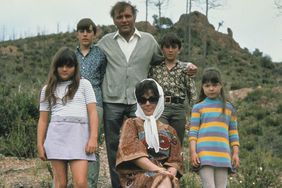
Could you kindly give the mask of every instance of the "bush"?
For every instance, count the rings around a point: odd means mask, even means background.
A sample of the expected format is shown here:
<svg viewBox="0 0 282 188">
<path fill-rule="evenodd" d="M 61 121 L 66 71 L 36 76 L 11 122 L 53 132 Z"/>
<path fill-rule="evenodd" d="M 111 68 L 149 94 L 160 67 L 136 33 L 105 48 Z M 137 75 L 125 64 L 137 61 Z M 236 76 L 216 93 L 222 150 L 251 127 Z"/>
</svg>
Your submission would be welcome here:
<svg viewBox="0 0 282 188">
<path fill-rule="evenodd" d="M 2 123 L 0 127 L 1 128 L 0 143 L 1 141 L 0 149 L 0 153 L 5 155 L 21 157 L 32 157 L 36 156 L 36 132 L 38 116 L 37 101 L 37 97 L 31 94 L 27 93 L 17 93 L 12 95 L 6 96 L 6 100 L 2 100 L 1 113 L 1 117 Z"/>
</svg>

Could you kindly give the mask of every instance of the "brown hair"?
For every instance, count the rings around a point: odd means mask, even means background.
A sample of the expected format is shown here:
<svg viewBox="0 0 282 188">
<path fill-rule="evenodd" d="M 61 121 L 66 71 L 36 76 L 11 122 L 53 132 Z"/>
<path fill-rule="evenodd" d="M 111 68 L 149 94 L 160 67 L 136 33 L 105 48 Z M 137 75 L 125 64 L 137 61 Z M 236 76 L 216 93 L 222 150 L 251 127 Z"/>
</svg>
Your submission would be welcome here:
<svg viewBox="0 0 282 188">
<path fill-rule="evenodd" d="M 222 109 L 222 113 L 225 114 L 226 104 L 227 101 L 226 98 L 223 87 L 223 82 L 222 80 L 220 71 L 216 68 L 214 67 L 210 67 L 205 69 L 202 76 L 201 89 L 199 97 L 199 102 L 203 101 L 207 96 L 205 94 L 203 89 L 203 85 L 206 83 L 210 83 L 209 82 L 214 84 L 217 83 L 221 84 L 222 86 L 220 93 L 220 97 L 223 103 Z"/>
<path fill-rule="evenodd" d="M 58 67 L 65 65 L 72 67 L 73 66 L 75 67 L 75 71 L 73 76 L 69 79 L 73 82 L 68 86 L 68 90 L 66 94 L 62 100 L 64 105 L 69 99 L 73 99 L 74 96 L 79 86 L 80 78 L 80 73 L 78 61 L 75 52 L 70 49 L 66 47 L 61 47 L 56 53 L 51 64 L 50 68 L 46 85 L 45 98 L 46 99 L 43 99 L 48 101 L 50 106 L 56 104 L 57 97 L 55 96 L 55 92 L 58 84 L 61 80 L 58 74 Z"/>
<path fill-rule="evenodd" d="M 136 18 L 137 12 L 138 12 L 135 5 L 134 7 L 130 2 L 120 1 L 116 3 L 112 8 L 110 12 L 111 17 L 114 18 L 116 10 L 117 12 L 118 10 L 118 13 L 124 12 L 127 7 L 130 7 L 132 11 L 134 18 Z"/>
</svg>

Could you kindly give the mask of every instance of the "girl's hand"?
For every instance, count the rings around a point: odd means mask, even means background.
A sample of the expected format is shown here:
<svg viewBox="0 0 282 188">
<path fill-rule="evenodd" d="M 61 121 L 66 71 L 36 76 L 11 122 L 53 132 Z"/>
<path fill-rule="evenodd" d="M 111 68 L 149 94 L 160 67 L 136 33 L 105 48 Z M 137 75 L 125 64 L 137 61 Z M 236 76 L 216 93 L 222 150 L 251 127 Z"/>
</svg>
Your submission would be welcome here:
<svg viewBox="0 0 282 188">
<path fill-rule="evenodd" d="M 38 156 L 41 160 L 46 161 L 47 159 L 46 153 L 43 145 L 39 145 L 38 147 L 37 145 L 38 155 Z"/>
<path fill-rule="evenodd" d="M 240 160 L 238 154 L 239 153 L 233 153 L 232 158 L 232 165 L 234 168 L 238 168 L 240 164 Z"/>
<path fill-rule="evenodd" d="M 193 153 L 191 153 L 191 162 L 192 166 L 197 167 L 199 167 L 200 163 L 200 160 L 197 153 L 195 152 Z"/>
<path fill-rule="evenodd" d="M 98 150 L 98 146 L 97 139 L 96 140 L 94 139 L 89 139 L 87 143 L 85 148 L 85 152 L 88 154 L 92 154 L 94 153 Z"/>
</svg>

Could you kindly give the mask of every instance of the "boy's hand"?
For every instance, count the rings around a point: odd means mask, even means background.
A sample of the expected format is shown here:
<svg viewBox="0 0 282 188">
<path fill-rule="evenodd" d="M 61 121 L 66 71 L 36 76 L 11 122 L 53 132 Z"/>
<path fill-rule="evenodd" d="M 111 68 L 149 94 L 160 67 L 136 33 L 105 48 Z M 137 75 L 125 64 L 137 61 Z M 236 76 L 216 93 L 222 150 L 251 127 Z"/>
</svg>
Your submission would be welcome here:
<svg viewBox="0 0 282 188">
<path fill-rule="evenodd" d="M 190 76 L 195 76 L 197 72 L 198 67 L 192 63 L 188 63 L 187 68 L 187 74 Z"/>
</svg>

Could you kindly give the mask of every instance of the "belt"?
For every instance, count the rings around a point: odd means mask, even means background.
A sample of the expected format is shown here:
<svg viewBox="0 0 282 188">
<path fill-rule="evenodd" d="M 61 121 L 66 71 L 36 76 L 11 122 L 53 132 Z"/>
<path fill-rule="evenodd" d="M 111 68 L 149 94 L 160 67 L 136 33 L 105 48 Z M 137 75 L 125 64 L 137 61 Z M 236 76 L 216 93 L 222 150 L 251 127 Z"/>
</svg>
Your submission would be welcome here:
<svg viewBox="0 0 282 188">
<path fill-rule="evenodd" d="M 164 98 L 165 104 L 169 104 L 173 103 L 178 104 L 183 104 L 185 100 L 186 99 L 183 99 L 179 97 L 165 96 Z"/>
</svg>

